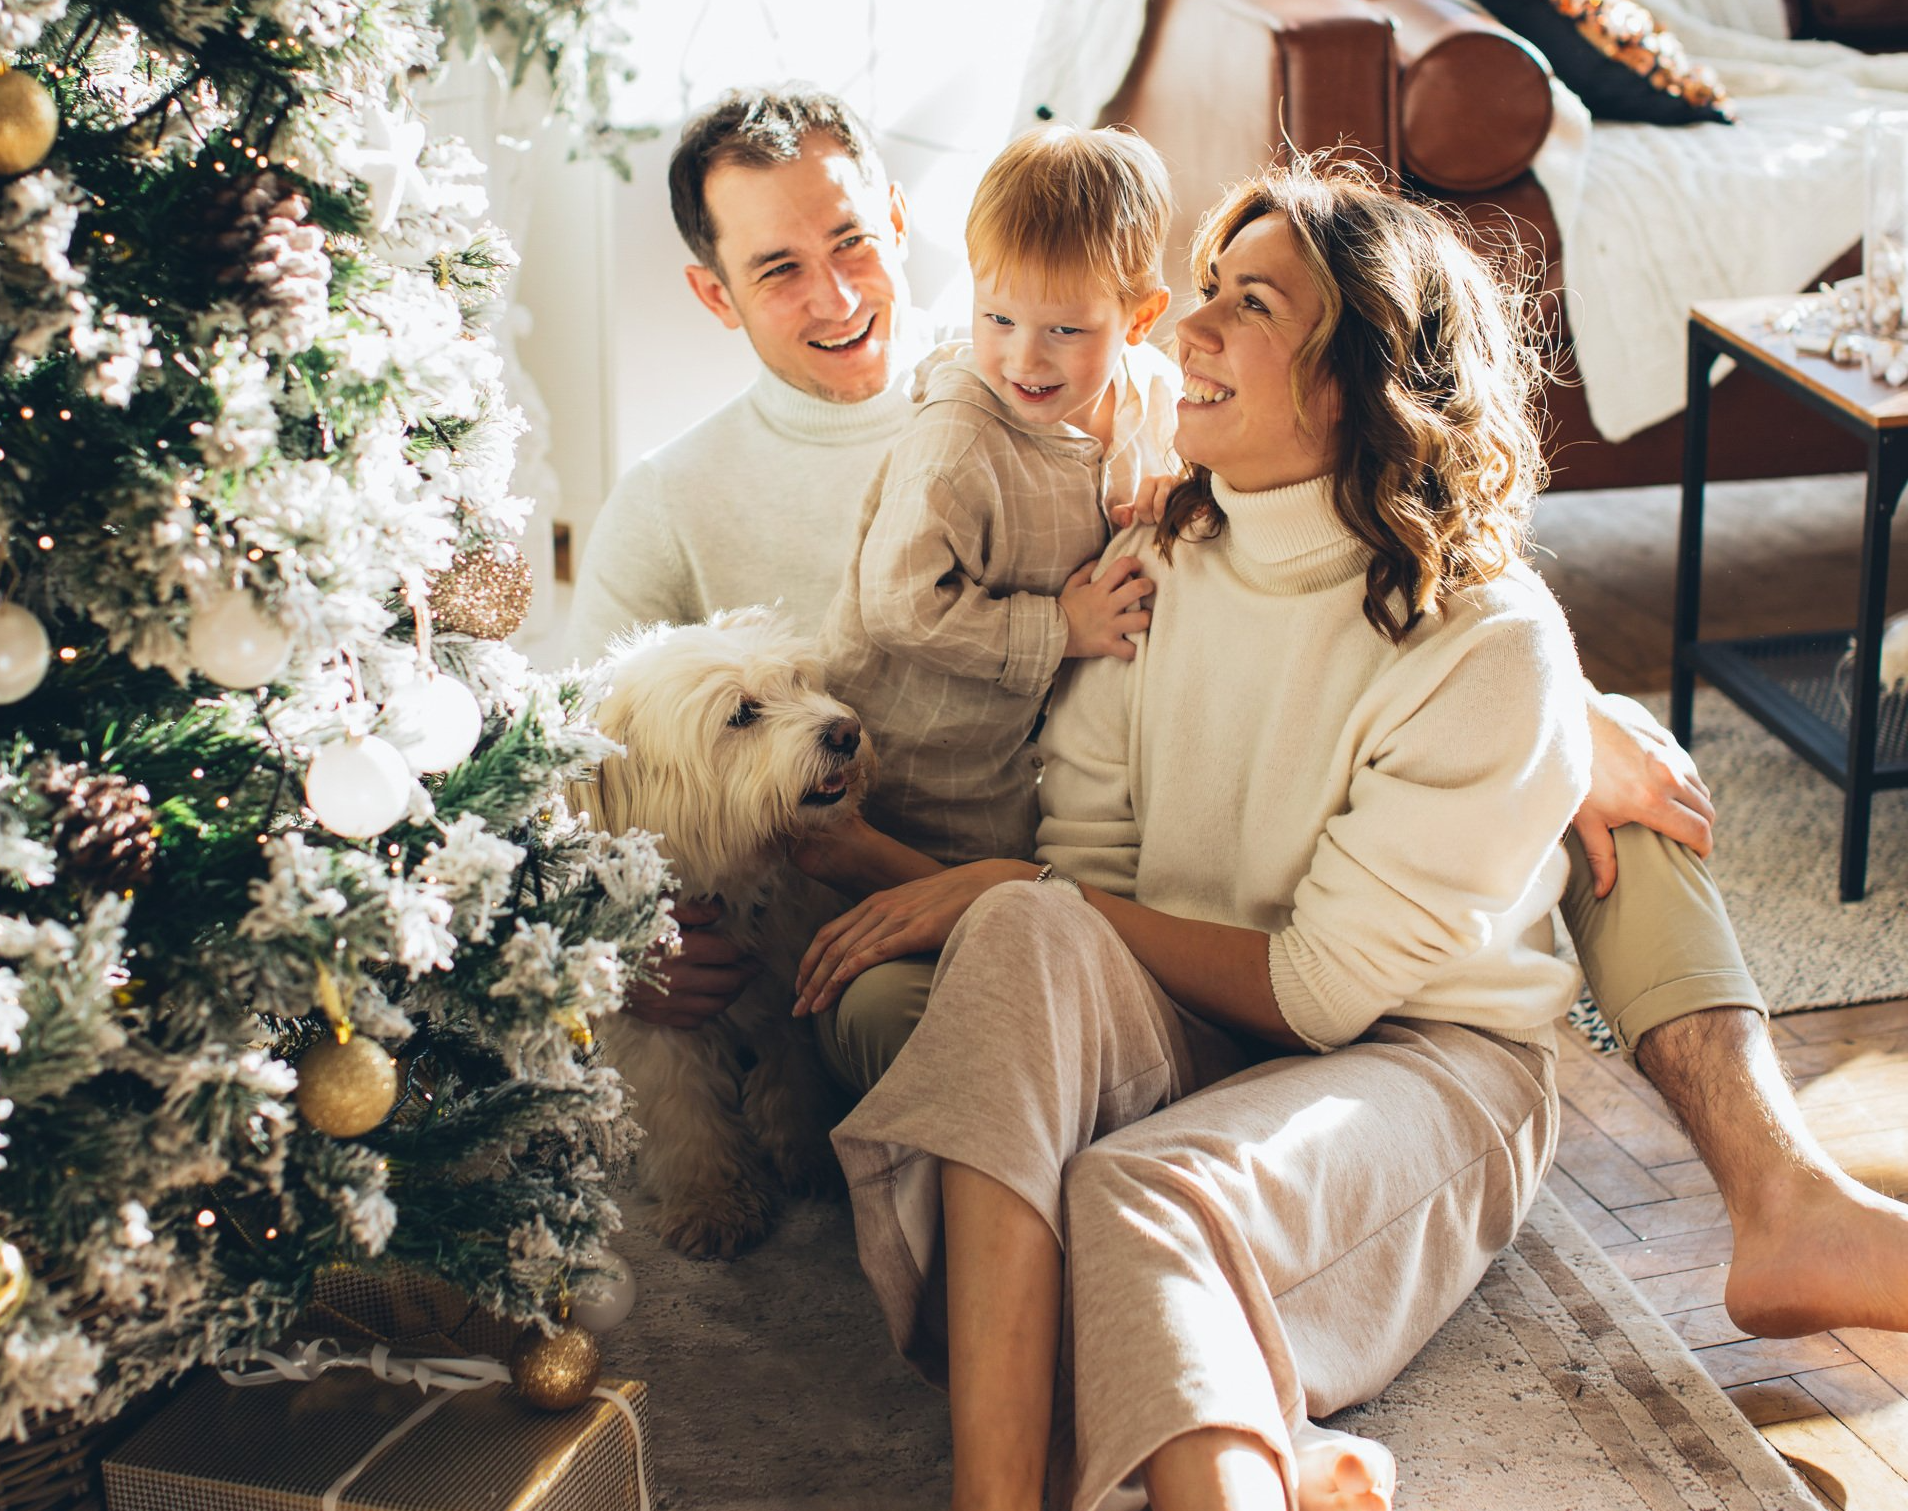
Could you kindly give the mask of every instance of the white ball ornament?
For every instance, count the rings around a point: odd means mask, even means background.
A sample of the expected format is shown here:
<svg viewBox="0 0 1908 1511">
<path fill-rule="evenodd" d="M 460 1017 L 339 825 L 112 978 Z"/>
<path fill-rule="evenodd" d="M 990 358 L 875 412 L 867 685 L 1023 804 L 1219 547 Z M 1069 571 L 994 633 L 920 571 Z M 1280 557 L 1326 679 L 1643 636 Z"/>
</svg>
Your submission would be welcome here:
<svg viewBox="0 0 1908 1511">
<path fill-rule="evenodd" d="M 0 603 L 0 705 L 17 702 L 35 691 L 44 679 L 50 662 L 51 646 L 44 627 L 32 612 L 16 603 Z"/>
<path fill-rule="evenodd" d="M 619 1255 L 605 1251 L 595 1258 L 593 1272 L 579 1275 L 570 1298 L 570 1320 L 591 1332 L 601 1334 L 614 1329 L 629 1316 L 636 1298 L 636 1283 L 634 1275 Z"/>
<path fill-rule="evenodd" d="M 334 833 L 347 838 L 366 839 L 382 833 L 403 816 L 408 807 L 414 778 L 408 763 L 396 747 L 373 735 L 329 745 L 316 753 L 306 775 L 305 799 L 321 824 Z"/>
<path fill-rule="evenodd" d="M 209 679 L 228 688 L 249 688 L 267 684 L 282 670 L 290 654 L 291 640 L 281 625 L 261 609 L 252 593 L 235 587 L 212 595 L 197 610 L 187 632 L 187 652 L 194 666 Z"/>
<path fill-rule="evenodd" d="M 432 671 L 401 686 L 386 700 L 384 712 L 397 723 L 391 735 L 416 773 L 446 772 L 466 760 L 482 732 L 482 713 L 474 693 L 459 679 Z"/>
</svg>

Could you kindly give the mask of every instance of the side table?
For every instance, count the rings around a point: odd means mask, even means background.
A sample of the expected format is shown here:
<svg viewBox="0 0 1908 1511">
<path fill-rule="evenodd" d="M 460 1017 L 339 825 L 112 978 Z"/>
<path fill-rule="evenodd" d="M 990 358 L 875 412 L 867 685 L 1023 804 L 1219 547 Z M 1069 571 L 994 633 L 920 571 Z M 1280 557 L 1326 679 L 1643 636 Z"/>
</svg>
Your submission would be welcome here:
<svg viewBox="0 0 1908 1511">
<path fill-rule="evenodd" d="M 1882 729 L 1879 662 L 1893 518 L 1908 475 L 1908 392 L 1869 378 L 1864 369 L 1796 353 L 1792 338 L 1768 331 L 1767 317 L 1795 302 L 1790 298 L 1707 302 L 1694 306 L 1688 328 L 1688 403 L 1675 604 L 1670 726 L 1679 743 L 1690 745 L 1695 679 L 1702 675 L 1845 791 L 1839 894 L 1844 902 L 1864 896 L 1872 795 L 1879 790 L 1908 787 L 1908 717 L 1891 716 Z M 1863 438 L 1867 453 L 1867 487 L 1852 665 L 1842 667 L 1850 646 L 1848 632 L 1782 635 L 1730 641 L 1699 640 L 1707 431 L 1712 369 L 1723 355 Z"/>
</svg>

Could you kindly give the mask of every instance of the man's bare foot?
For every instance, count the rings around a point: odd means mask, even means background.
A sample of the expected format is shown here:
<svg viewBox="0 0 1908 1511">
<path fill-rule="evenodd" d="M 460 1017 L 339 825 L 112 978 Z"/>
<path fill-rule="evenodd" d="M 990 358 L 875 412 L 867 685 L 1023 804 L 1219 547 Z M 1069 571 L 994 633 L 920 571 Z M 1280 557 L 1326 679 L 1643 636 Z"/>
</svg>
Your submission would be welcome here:
<svg viewBox="0 0 1908 1511">
<path fill-rule="evenodd" d="M 1793 1183 L 1788 1199 L 1766 1204 L 1767 1217 L 1735 1217 L 1734 1252 L 1724 1296 L 1727 1313 L 1740 1329 L 1760 1337 L 1795 1337 L 1847 1326 L 1908 1332 L 1908 1206 L 1873 1192 L 1835 1169 Z"/>
<path fill-rule="evenodd" d="M 1298 1511 L 1390 1511 L 1395 1496 L 1396 1470 L 1392 1453 L 1378 1442 L 1307 1423 L 1302 1424 L 1292 1435 Z"/>
</svg>

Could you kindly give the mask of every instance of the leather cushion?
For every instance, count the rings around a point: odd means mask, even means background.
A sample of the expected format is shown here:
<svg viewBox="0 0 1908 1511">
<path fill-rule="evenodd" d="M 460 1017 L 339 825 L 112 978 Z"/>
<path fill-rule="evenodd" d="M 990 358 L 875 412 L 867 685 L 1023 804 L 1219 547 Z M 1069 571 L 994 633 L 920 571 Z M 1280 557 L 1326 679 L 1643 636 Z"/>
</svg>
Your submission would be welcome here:
<svg viewBox="0 0 1908 1511">
<path fill-rule="evenodd" d="M 1529 168 L 1543 144 L 1551 126 L 1553 107 L 1548 68 L 1520 38 L 1486 24 L 1478 28 L 1448 28 L 1406 64 L 1399 83 L 1400 155 L 1404 168 L 1423 184 L 1455 193 L 1483 192 L 1507 183 Z"/>
<path fill-rule="evenodd" d="M 1557 76 L 1582 99 L 1594 117 L 1667 125 L 1732 121 L 1726 95 L 1712 73 L 1690 61 L 1680 41 L 1635 0 L 1480 0 L 1491 15 L 1532 42 L 1549 61 Z"/>
</svg>

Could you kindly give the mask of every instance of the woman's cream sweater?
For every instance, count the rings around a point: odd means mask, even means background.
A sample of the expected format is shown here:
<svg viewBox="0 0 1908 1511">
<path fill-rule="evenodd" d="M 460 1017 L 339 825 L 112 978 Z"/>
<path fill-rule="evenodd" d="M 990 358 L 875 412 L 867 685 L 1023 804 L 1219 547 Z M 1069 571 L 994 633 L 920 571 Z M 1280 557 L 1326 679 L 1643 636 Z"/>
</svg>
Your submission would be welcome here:
<svg viewBox="0 0 1908 1511">
<path fill-rule="evenodd" d="M 1588 787 L 1590 750 L 1580 671 L 1562 613 L 1541 581 L 1521 564 L 1494 582 L 1454 596 L 1395 647 L 1362 617 L 1367 553 L 1334 515 L 1328 478 L 1248 496 L 1213 483 L 1228 524 L 1215 540 L 1178 542 L 1170 565 L 1159 561 L 1148 530 L 1128 531 L 1105 556 L 1138 553 L 1159 585 L 1152 627 L 1131 663 L 1108 658 L 1068 665 L 1044 734 L 1039 857 L 1074 876 L 1168 913 L 1265 930 L 1271 983 L 1286 1021 L 1315 1050 L 1350 1042 L 1384 1014 L 1456 1021 L 1539 1044 L 1576 993 L 1575 969 L 1552 957 L 1550 915 L 1567 873 L 1559 840 Z"/>
</svg>

